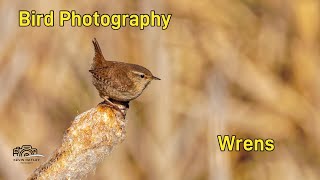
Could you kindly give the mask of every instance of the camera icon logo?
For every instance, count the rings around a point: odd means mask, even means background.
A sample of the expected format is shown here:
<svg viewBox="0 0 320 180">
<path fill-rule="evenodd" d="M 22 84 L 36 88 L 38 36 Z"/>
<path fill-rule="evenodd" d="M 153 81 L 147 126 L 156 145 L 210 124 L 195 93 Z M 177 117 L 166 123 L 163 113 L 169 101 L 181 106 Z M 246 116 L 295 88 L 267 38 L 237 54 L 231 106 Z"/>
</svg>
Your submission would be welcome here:
<svg viewBox="0 0 320 180">
<path fill-rule="evenodd" d="M 30 145 L 22 145 L 20 148 L 19 146 L 13 149 L 13 156 L 24 157 L 28 157 L 33 155 L 37 155 L 37 148 L 34 148 Z"/>
</svg>

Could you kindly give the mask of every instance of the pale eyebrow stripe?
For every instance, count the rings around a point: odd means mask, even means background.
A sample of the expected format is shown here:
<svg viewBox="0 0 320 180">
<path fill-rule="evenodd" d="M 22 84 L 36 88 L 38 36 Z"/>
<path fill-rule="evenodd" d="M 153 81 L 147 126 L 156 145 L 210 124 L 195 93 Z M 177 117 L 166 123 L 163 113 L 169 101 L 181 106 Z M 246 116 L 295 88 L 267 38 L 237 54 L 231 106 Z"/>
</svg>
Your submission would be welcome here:
<svg viewBox="0 0 320 180">
<path fill-rule="evenodd" d="M 134 73 L 140 75 L 144 75 L 146 74 L 139 72 L 135 71 L 131 71 Z"/>
</svg>

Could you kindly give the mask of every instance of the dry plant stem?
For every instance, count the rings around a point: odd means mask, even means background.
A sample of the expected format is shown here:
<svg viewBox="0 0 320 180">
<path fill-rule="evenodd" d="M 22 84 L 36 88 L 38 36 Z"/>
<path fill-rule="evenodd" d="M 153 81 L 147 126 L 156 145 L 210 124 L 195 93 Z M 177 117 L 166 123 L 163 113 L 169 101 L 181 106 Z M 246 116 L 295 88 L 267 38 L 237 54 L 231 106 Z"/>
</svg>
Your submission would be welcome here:
<svg viewBox="0 0 320 180">
<path fill-rule="evenodd" d="M 36 169 L 28 179 L 79 179 L 86 176 L 87 174 L 95 169 L 97 164 L 110 154 L 114 146 L 122 142 L 125 138 L 125 124 L 126 126 L 125 116 L 120 112 L 110 107 L 103 103 L 101 103 L 96 107 L 91 109 L 77 116 L 65 133 L 62 144 L 45 163 Z M 118 105 L 125 107 L 124 115 L 128 109 L 128 105 Z"/>
</svg>

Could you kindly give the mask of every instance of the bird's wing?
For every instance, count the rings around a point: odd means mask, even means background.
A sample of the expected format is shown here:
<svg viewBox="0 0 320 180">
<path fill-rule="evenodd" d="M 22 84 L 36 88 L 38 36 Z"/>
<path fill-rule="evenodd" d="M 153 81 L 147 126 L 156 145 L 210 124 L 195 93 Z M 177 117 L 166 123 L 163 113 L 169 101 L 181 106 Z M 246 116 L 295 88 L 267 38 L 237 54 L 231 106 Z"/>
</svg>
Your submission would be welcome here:
<svg viewBox="0 0 320 180">
<path fill-rule="evenodd" d="M 106 85 L 114 88 L 120 91 L 127 91 L 129 87 L 130 88 L 133 88 L 134 85 L 130 78 L 128 76 L 128 71 L 127 73 L 124 69 L 115 67 L 111 65 L 111 66 L 101 68 L 90 70 L 88 71 L 91 72 L 96 79 L 103 81 L 107 84 Z"/>
<path fill-rule="evenodd" d="M 121 68 L 114 68 L 111 70 L 112 78 L 112 86 L 120 91 L 126 91 L 131 88 L 133 88 L 134 85 L 132 81 L 128 76 L 128 72 L 124 69 L 120 67 Z"/>
<path fill-rule="evenodd" d="M 105 81 L 109 81 L 110 77 L 109 73 L 110 69 L 111 68 L 103 67 L 101 68 L 90 69 L 89 72 L 92 73 L 93 77 L 94 77 L 98 80 Z"/>
</svg>

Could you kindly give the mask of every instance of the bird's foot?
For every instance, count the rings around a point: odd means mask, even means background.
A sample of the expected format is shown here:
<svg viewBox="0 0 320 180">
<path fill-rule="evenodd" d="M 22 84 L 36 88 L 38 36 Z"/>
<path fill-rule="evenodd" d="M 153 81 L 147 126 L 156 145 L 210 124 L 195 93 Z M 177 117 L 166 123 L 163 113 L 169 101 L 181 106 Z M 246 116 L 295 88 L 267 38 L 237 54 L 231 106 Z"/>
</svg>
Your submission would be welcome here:
<svg viewBox="0 0 320 180">
<path fill-rule="evenodd" d="M 114 103 L 107 98 L 104 98 L 105 101 L 101 103 L 109 107 L 118 111 L 125 117 L 126 113 L 125 111 L 127 110 L 126 106 L 124 106 L 121 104 L 118 105 Z"/>
</svg>

